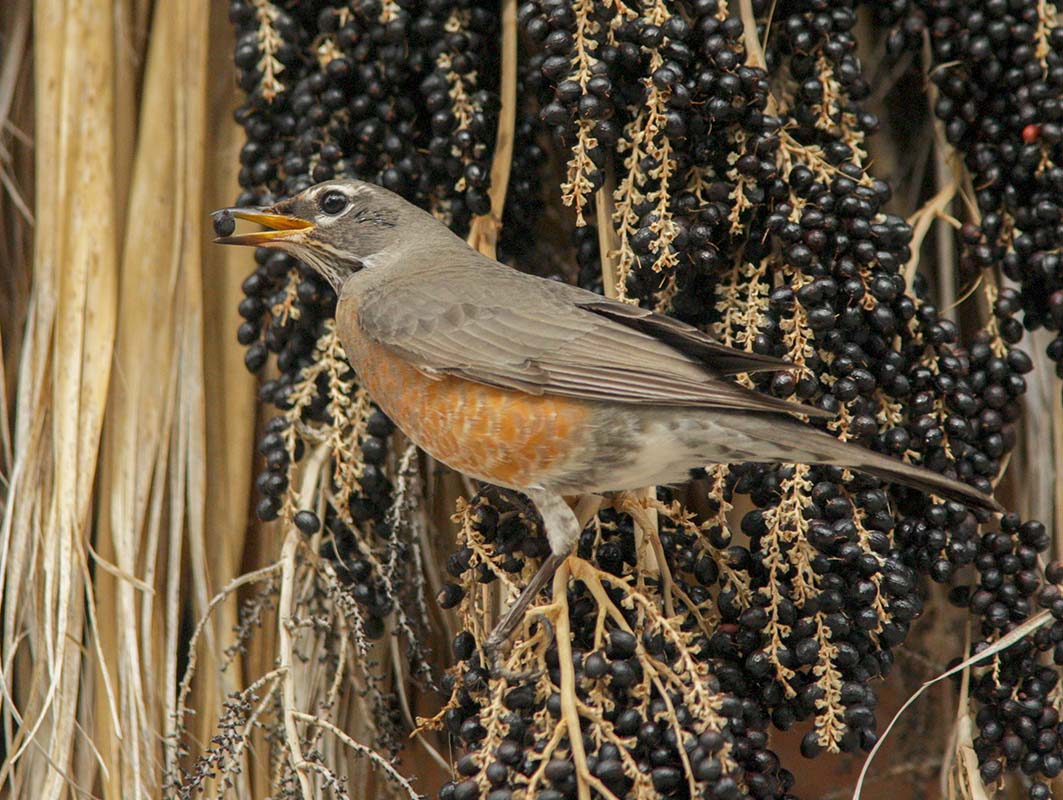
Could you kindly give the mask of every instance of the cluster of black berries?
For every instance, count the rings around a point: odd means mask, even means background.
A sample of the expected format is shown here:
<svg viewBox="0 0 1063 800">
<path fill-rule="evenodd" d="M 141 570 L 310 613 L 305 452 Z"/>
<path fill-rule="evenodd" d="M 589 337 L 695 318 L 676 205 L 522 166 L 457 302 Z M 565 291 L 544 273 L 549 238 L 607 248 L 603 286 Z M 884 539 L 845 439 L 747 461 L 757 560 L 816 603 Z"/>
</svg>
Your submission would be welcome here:
<svg viewBox="0 0 1063 800">
<path fill-rule="evenodd" d="M 543 48 L 534 62 L 541 72 L 540 92 L 544 100 L 539 117 L 549 128 L 562 154 L 578 146 L 580 159 L 571 163 L 574 174 L 568 178 L 582 183 L 579 188 L 573 187 L 573 193 L 580 195 L 580 202 L 603 185 L 608 154 L 618 139 L 620 122 L 617 118 L 611 66 L 620 57 L 618 48 L 609 44 L 613 35 L 611 24 L 617 13 L 617 7 L 608 3 L 588 3 L 578 9 L 567 0 L 533 0 L 521 4 L 518 15 L 521 27 L 530 41 Z M 639 56 L 637 47 L 625 52 L 638 64 Z"/>
<path fill-rule="evenodd" d="M 258 4 L 237 0 L 230 5 L 230 17 L 237 29 L 236 63 L 249 101 L 236 114 L 249 139 L 242 152 L 240 205 L 265 204 L 334 177 L 357 177 L 377 183 L 445 216 L 458 229 L 466 227 L 472 214 L 486 214 L 491 149 L 494 143 L 497 105 L 497 17 L 482 5 L 466 0 L 426 3 L 364 0 L 341 7 L 328 3 L 300 3 L 287 10 L 280 4 Z"/>
<path fill-rule="evenodd" d="M 669 525 L 661 536 L 676 591 L 692 602 L 683 622 L 647 622 L 639 606 L 624 602 L 638 561 L 631 517 L 607 510 L 581 537 L 577 552 L 592 567 L 615 613 L 624 617 L 624 625 L 599 626 L 600 607 L 583 581 L 571 582 L 561 611 L 572 634 L 563 649 L 553 635 L 555 622 L 533 609 L 529 638 L 534 654 L 516 664 L 530 669 L 494 671 L 488 667 L 473 632 L 464 629 L 452 642 L 456 665 L 443 682 L 452 698 L 440 722 L 466 749 L 456 766 L 459 775 L 440 790 L 441 800 L 506 799 L 519 793 L 554 800 L 576 796 L 579 766 L 615 796 L 705 797 L 714 800 L 749 798 L 787 798 L 794 779 L 768 747 L 767 720 L 759 703 L 734 695 L 709 669 L 707 636 L 696 627 L 698 608 L 711 614 L 711 590 L 719 578 L 715 547 L 697 531 Z M 539 560 L 549 549 L 530 508 L 481 494 L 465 512 L 467 543 L 448 560 L 447 569 L 454 580 L 443 589 L 441 602 L 453 606 L 477 586 L 519 572 L 528 560 Z M 564 731 L 566 708 L 562 695 L 565 669 L 571 669 L 584 758 L 577 758 Z"/>
<path fill-rule="evenodd" d="M 538 114 L 543 98 L 543 83 L 541 71 L 541 56 L 528 56 L 518 64 L 518 96 L 520 101 L 515 122 L 514 143 L 505 205 L 502 216 L 502 234 L 498 240 L 497 255 L 500 261 L 522 269 L 538 271 L 542 269 L 540 259 L 536 257 L 536 245 L 541 235 L 538 227 L 546 207 L 548 181 L 544 177 L 547 154 L 544 144 L 545 125 Z"/>
<path fill-rule="evenodd" d="M 741 172 L 767 179 L 776 173 L 773 147 L 764 135 L 776 129 L 779 121 L 763 112 L 768 89 L 764 72 L 747 66 L 741 46 L 742 22 L 714 0 L 685 3 L 681 13 L 661 14 L 651 9 L 641 16 L 631 9 L 618 16 L 614 5 L 557 1 L 524 3 L 520 10 L 521 24 L 531 40 L 540 44 L 544 95 L 541 117 L 550 126 L 568 164 L 562 182 L 564 200 L 590 221 L 583 208 L 602 185 L 611 158 L 616 176 L 615 217 L 624 239 L 625 288 L 638 295 L 670 294 L 675 282 L 684 287 L 704 285 L 708 274 L 721 267 L 720 242 L 733 235 L 727 199 L 734 187 L 720 180 L 736 169 L 730 157 L 737 152 Z M 692 321 L 705 321 L 705 306 L 680 293 L 674 300 L 674 313 Z M 749 187 L 754 203 L 763 199 L 759 185 Z"/>
<path fill-rule="evenodd" d="M 1059 583 L 1063 575 L 1057 563 L 1042 574 L 1038 558 L 1049 546 L 1051 540 L 1043 524 L 1033 521 L 1021 522 L 1016 514 L 1007 514 L 1002 517 L 999 530 L 984 534 L 978 544 L 978 584 L 954 588 L 950 599 L 967 607 L 980 622 L 983 641 L 974 646 L 975 653 L 1029 619 L 1042 606 L 1056 619 L 996 655 L 972 679 L 971 696 L 981 705 L 976 715 L 977 735 L 973 742 L 983 780 L 989 785 L 1001 778 L 1006 770 L 1019 770 L 1032 779 L 1028 795 L 1034 800 L 1053 796 L 1040 778 L 1051 779 L 1063 772 L 1063 732 L 1057 703 L 1059 668 L 1063 661 L 1063 611 Z M 1042 580 L 1047 577 L 1048 585 L 1042 588 Z"/>
<path fill-rule="evenodd" d="M 678 233 L 669 246 L 680 256 L 676 270 L 676 293 L 672 300 L 676 314 L 695 324 L 710 320 L 714 303 L 706 301 L 721 270 L 727 265 L 726 254 L 739 230 L 731 202 L 741 196 L 741 202 L 760 203 L 766 200 L 765 192 L 778 194 L 775 133 L 780 122 L 767 109 L 768 88 L 765 71 L 748 64 L 741 42 L 743 28 L 739 17 L 722 16 L 718 2 L 696 2 L 691 25 L 667 25 L 672 59 L 664 64 L 665 81 L 657 70 L 652 77 L 671 93 L 666 130 L 677 160 L 673 186 L 665 188 L 671 193 Z M 637 248 L 654 243 L 658 212 L 642 216 L 634 240 Z M 641 270 L 636 277 L 642 295 L 661 284 L 643 258 Z M 759 258 L 754 243 L 749 260 Z"/>
<path fill-rule="evenodd" d="M 492 90 L 478 87 L 485 78 L 491 86 L 491 78 L 497 74 L 496 52 L 498 35 L 497 14 L 492 9 L 466 2 L 435 2 L 426 4 L 424 14 L 417 19 L 415 31 L 432 64 L 420 85 L 426 108 L 431 115 L 428 166 L 431 171 L 449 177 L 462 193 L 448 210 L 454 226 L 464 228 L 469 214 L 484 215 L 492 210 L 487 192 L 490 181 L 490 158 L 497 125 L 498 97 Z"/>
<path fill-rule="evenodd" d="M 782 186 L 777 180 L 775 133 L 780 122 L 767 108 L 768 85 L 764 71 L 749 64 L 741 43 L 743 26 L 738 16 L 727 16 L 724 5 L 710 0 L 692 3 L 690 24 L 674 16 L 659 27 L 665 41 L 658 51 L 661 63 L 648 75 L 653 87 L 666 98 L 660 137 L 673 161 L 670 181 L 649 185 L 669 200 L 667 214 L 661 203 L 637 202 L 632 209 L 637 219 L 630 246 L 638 258 L 638 268 L 629 282 L 635 296 L 667 295 L 676 288 L 670 302 L 677 315 L 695 324 L 709 321 L 714 303 L 703 302 L 727 262 L 726 251 L 739 246 L 735 234 L 750 247 L 748 259 L 758 260 L 757 241 L 742 234 L 732 203 L 757 204 L 781 193 Z M 671 283 L 659 274 L 664 246 L 676 259 Z M 660 172 L 661 153 L 640 166 L 646 173 Z M 675 227 L 665 242 L 661 220 L 670 215 Z"/>
<path fill-rule="evenodd" d="M 1058 200 L 1063 187 L 1063 32 L 1037 2 L 1010 3 L 1003 0 L 948 4 L 916 1 L 890 3 L 894 50 L 903 52 L 905 44 L 921 49 L 923 31 L 928 32 L 934 63 L 927 66 L 937 94 L 932 110 L 943 123 L 948 142 L 958 150 L 971 177 L 981 219 L 966 238 L 965 261 L 972 269 L 996 266 L 1020 286 L 1019 302 L 1027 328 L 1045 327 L 1058 333 L 1063 325 L 1063 263 L 1059 252 L 1063 239 L 1063 208 Z M 1057 337 L 1048 353 L 1059 364 L 1063 358 L 1063 338 Z"/>
<path fill-rule="evenodd" d="M 982 403 L 976 418 L 965 413 L 984 457 L 979 473 L 988 476 L 1014 444 L 1013 430 L 1031 361 L 1012 345 L 1020 342 L 1024 327 L 1060 331 L 1063 324 L 1063 265 L 1058 254 L 1063 235 L 1063 208 L 1057 203 L 1063 180 L 1060 164 L 1063 116 L 1059 87 L 1063 86 L 1063 32 L 1037 3 L 1009 3 L 1002 0 L 957 4 L 897 1 L 885 21 L 893 25 L 889 40 L 893 53 L 922 48 L 924 32 L 929 36 L 933 63 L 926 65 L 937 92 L 932 109 L 971 176 L 980 218 L 960 229 L 961 267 L 969 277 L 978 269 L 998 268 L 1020 288 L 1001 290 L 992 305 L 994 337 L 981 334 L 970 345 L 971 384 Z M 993 675 L 983 675 L 971 692 L 981 706 L 977 719 L 980 732 L 975 744 L 985 781 L 995 781 L 1008 769 L 1019 769 L 1028 776 L 1052 778 L 1061 772 L 1054 703 L 1045 701 L 1058 676 L 1037 655 L 1054 649 L 1063 629 L 1054 624 L 995 657 Z M 982 618 L 984 639 L 976 649 L 1014 628 L 1036 608 L 1030 600 L 1041 579 L 1034 557 L 1049 545 L 1040 525 L 1005 518 L 998 533 L 982 538 L 976 562 L 980 580 L 974 588 L 959 587 L 957 597 Z M 1063 336 L 1057 335 L 1048 348 L 1048 356 L 1059 365 L 1063 360 Z M 1046 783 L 1033 779 L 1030 797 L 1051 797 Z M 1047 608 L 1059 590 L 1052 584 L 1044 590 Z"/>
</svg>

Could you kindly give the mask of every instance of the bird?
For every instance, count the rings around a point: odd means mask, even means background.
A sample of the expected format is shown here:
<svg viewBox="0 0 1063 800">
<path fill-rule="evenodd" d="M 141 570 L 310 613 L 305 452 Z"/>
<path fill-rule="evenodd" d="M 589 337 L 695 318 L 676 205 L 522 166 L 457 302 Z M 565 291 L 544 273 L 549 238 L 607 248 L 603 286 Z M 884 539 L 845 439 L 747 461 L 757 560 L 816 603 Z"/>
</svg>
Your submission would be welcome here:
<svg viewBox="0 0 1063 800">
<path fill-rule="evenodd" d="M 809 419 L 835 416 L 821 409 L 758 392 L 728 379 L 745 372 L 796 370 L 794 363 L 729 347 L 698 328 L 668 316 L 561 282 L 518 271 L 478 252 L 434 216 L 383 187 L 358 179 L 324 181 L 266 208 L 227 208 L 213 213 L 218 243 L 276 248 L 304 262 L 328 281 L 337 294 L 336 331 L 349 362 L 369 395 L 411 441 L 439 461 L 471 478 L 525 494 L 540 513 L 551 552 L 488 637 L 487 646 L 497 648 L 512 635 L 530 604 L 573 550 L 582 528 L 565 498 L 684 483 L 693 470 L 720 463 L 773 462 L 845 467 L 982 510 L 1003 511 L 994 498 L 958 480 L 839 439 L 809 423 Z M 258 224 L 268 230 L 233 235 L 233 217 Z"/>
</svg>

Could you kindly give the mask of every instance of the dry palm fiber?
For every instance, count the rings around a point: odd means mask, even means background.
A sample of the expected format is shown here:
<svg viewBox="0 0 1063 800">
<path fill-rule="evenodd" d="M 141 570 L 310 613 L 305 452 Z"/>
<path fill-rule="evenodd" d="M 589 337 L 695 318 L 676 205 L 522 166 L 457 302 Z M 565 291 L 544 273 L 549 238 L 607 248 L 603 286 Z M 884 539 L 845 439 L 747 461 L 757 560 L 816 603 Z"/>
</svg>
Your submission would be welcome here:
<svg viewBox="0 0 1063 800">
<path fill-rule="evenodd" d="M 141 787 L 154 794 L 177 767 L 177 742 L 174 733 L 183 614 L 204 612 L 218 582 L 225 583 L 235 574 L 234 554 L 242 552 L 241 526 L 229 537 L 206 537 L 209 508 L 217 525 L 232 523 L 226 504 L 239 499 L 239 482 L 230 481 L 224 455 L 216 455 L 217 485 L 227 485 L 232 493 L 207 504 L 208 466 L 204 342 L 204 273 L 225 287 L 224 261 L 205 249 L 201 224 L 208 188 L 209 12 L 210 4 L 158 3 L 154 9 L 129 199 L 137 223 L 126 226 L 115 365 L 123 379 L 113 382 L 98 527 L 101 558 L 114 564 L 116 572 L 100 576 L 102 613 L 124 624 L 100 631 L 105 668 L 122 676 L 121 737 L 111 731 L 105 741 L 121 740 L 120 750 L 105 753 L 106 762 L 122 767 L 111 775 L 113 793 L 129 794 Z M 214 708 L 235 685 L 239 662 L 233 672 L 218 673 L 196 687 L 203 709 Z M 228 435 L 237 447 L 252 419 L 247 407 L 215 441 L 224 453 Z M 236 621 L 231 608 L 219 612 L 216 622 L 226 632 Z M 217 404 L 215 420 L 239 397 L 239 384 L 231 397 Z M 220 650 L 213 627 L 206 632 L 205 646 L 216 654 Z M 213 722 L 208 715 L 197 721 L 206 733 Z"/>
<path fill-rule="evenodd" d="M 36 188 L 35 217 L 53 220 L 51 235 L 34 241 L 33 296 L 24 341 L 15 411 L 15 460 L 8 485 L 15 502 L 6 503 L 3 533 L 4 660 L 23 676 L 15 689 L 23 723 L 16 731 L 9 704 L 4 710 L 9 754 L 3 776 L 17 794 L 28 786 L 49 797 L 80 776 L 67 773 L 73 765 L 83 652 L 78 645 L 87 621 L 86 587 L 91 496 L 113 348 L 116 279 L 112 109 L 114 80 L 109 17 L 101 4 L 86 3 L 67 14 L 45 3 L 37 11 L 64 18 L 61 28 L 50 35 L 34 30 Z M 82 48 L 90 48 L 91 62 L 74 70 Z M 49 762 L 65 765 L 64 773 L 51 769 Z"/>
<path fill-rule="evenodd" d="M 209 595 L 236 573 L 244 551 L 239 535 L 206 539 L 205 524 L 233 526 L 233 506 L 240 508 L 240 464 L 216 460 L 228 490 L 207 508 L 204 379 L 215 402 L 213 453 L 229 453 L 246 441 L 253 424 L 251 388 L 241 375 L 207 377 L 201 352 L 204 343 L 201 274 L 217 280 L 220 303 L 232 281 L 203 245 L 201 222 L 206 205 L 229 193 L 234 173 L 203 162 L 222 142 L 208 139 L 208 101 L 213 118 L 232 96 L 224 83 L 207 84 L 210 42 L 223 55 L 230 48 L 223 14 L 210 23 L 207 4 L 87 5 L 73 14 L 41 4 L 35 13 L 64 23 L 35 29 L 37 216 L 52 222 L 38 238 L 33 302 L 20 377 L 18 452 L 5 524 L 5 660 L 15 697 L 5 709 L 9 744 L 3 773 L 13 794 L 49 795 L 77 787 L 114 796 L 157 796 L 164 784 L 165 735 L 173 720 L 183 615 L 205 608 Z M 218 685 L 196 686 L 205 696 L 199 723 L 206 732 L 226 675 L 214 672 Z M 242 390 L 246 409 L 225 426 L 226 409 L 238 406 Z M 217 620 L 226 632 L 236 618 L 230 607 Z M 97 472 L 97 439 L 106 426 Z M 96 481 L 99 502 L 93 509 L 90 492 Z M 142 98 L 138 74 L 147 62 Z"/>
</svg>

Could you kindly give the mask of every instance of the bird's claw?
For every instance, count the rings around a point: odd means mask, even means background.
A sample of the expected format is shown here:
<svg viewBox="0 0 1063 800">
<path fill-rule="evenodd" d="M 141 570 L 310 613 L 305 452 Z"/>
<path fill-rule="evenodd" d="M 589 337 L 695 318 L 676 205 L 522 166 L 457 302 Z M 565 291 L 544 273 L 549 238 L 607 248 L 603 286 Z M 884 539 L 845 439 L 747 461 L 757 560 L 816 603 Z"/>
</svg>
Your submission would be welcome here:
<svg viewBox="0 0 1063 800">
<path fill-rule="evenodd" d="M 503 649 L 510 638 L 512 631 L 499 630 L 501 626 L 496 626 L 489 636 L 483 646 L 483 653 L 488 672 L 492 679 L 503 679 L 510 684 L 521 683 L 531 680 L 535 680 L 543 674 L 541 670 L 512 671 L 507 669 L 502 661 Z M 535 621 L 544 626 L 547 632 L 547 638 L 553 638 L 553 625 L 544 615 L 536 614 Z"/>
</svg>

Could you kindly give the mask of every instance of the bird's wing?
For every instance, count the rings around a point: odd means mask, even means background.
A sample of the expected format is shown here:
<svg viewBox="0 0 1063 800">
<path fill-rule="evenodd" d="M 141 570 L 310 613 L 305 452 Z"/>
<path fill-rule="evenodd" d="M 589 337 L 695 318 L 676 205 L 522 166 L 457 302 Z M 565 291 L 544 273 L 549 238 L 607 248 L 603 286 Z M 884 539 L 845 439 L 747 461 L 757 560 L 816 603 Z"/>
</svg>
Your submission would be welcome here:
<svg viewBox="0 0 1063 800">
<path fill-rule="evenodd" d="M 735 349 L 725 345 L 695 327 L 668 316 L 657 313 L 641 307 L 607 299 L 588 292 L 589 298 L 576 300 L 579 307 L 604 316 L 655 338 L 703 364 L 714 374 L 727 375 L 765 371 L 779 371 L 798 369 L 795 364 L 780 359 Z"/>
<path fill-rule="evenodd" d="M 469 265 L 441 266 L 380 281 L 359 299 L 357 317 L 363 335 L 395 352 L 428 374 L 450 374 L 481 383 L 538 395 L 546 394 L 625 403 L 732 408 L 755 411 L 800 413 L 823 417 L 833 414 L 745 389 L 718 376 L 754 369 L 780 369 L 791 365 L 728 348 L 680 322 L 623 305 L 571 286 L 518 272 L 486 260 Z"/>
</svg>

